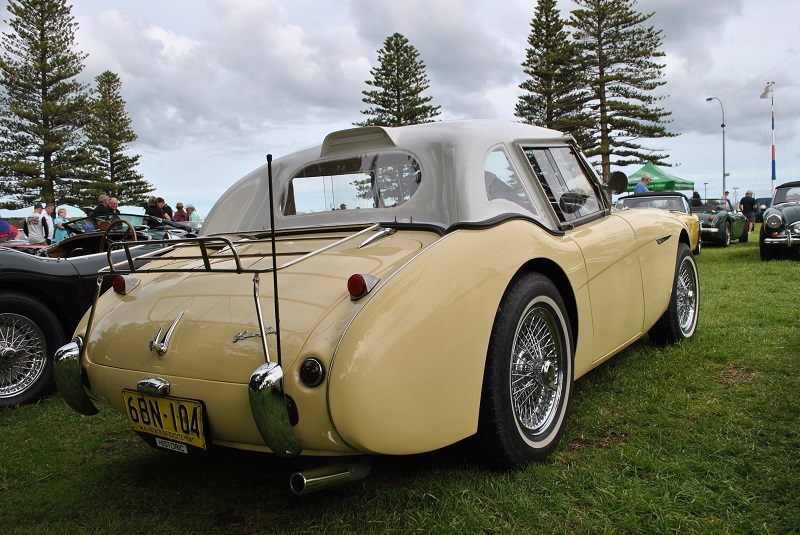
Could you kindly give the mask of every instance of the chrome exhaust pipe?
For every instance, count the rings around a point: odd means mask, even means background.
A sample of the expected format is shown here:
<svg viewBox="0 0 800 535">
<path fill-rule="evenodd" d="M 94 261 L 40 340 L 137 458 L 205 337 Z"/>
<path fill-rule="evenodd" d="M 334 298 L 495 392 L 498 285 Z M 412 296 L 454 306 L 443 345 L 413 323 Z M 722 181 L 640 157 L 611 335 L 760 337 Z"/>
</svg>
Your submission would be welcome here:
<svg viewBox="0 0 800 535">
<path fill-rule="evenodd" d="M 291 476 L 289 484 L 291 491 L 296 495 L 301 495 L 326 489 L 346 483 L 359 480 L 367 476 L 370 471 L 370 465 L 369 461 L 362 461 L 350 463 L 325 466 L 311 469 L 295 473 Z"/>
</svg>

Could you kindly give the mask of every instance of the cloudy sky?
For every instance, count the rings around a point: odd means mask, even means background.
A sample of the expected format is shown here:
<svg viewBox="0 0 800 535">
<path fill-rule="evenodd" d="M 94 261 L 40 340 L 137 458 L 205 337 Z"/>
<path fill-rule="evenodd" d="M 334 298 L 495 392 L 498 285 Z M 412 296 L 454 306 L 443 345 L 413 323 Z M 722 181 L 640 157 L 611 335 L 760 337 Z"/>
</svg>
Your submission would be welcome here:
<svg viewBox="0 0 800 535">
<path fill-rule="evenodd" d="M 325 134 L 363 120 L 361 96 L 386 36 L 402 32 L 418 50 L 427 67 L 433 104 L 441 105 L 442 119 L 487 118 L 513 119 L 535 0 L 75 0 L 72 11 L 79 25 L 78 49 L 89 54 L 83 76 L 87 83 L 107 68 L 121 77 L 126 104 L 139 140 L 130 148 L 141 157 L 140 171 L 174 207 L 175 201 L 193 202 L 204 215 L 227 186 L 265 161 L 267 152 L 277 157 L 321 141 Z M 694 181 L 702 195 L 705 181 L 709 197 L 722 193 L 721 106 L 705 98 L 715 96 L 723 102 L 726 126 L 726 162 L 729 190 L 754 188 L 758 197 L 770 195 L 770 100 L 758 99 L 767 82 L 774 82 L 778 182 L 800 179 L 800 150 L 798 134 L 800 111 L 800 2 L 785 0 L 639 0 L 638 10 L 655 13 L 649 23 L 663 31 L 665 60 L 664 106 L 672 112 L 671 130 L 681 135 L 646 143 L 669 154 L 672 173 Z M 574 4 L 563 0 L 558 3 L 565 17 Z M 621 169 L 630 174 L 638 167 Z"/>
</svg>

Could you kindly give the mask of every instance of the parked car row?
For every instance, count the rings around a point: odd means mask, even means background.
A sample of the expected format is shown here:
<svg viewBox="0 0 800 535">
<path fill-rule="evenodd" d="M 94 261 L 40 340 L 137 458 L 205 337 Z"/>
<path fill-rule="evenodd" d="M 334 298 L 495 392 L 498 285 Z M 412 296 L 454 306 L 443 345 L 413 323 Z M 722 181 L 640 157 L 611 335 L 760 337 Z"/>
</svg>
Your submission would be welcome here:
<svg viewBox="0 0 800 535">
<path fill-rule="evenodd" d="M 76 327 L 74 339 L 56 352 L 55 375 L 60 393 L 73 409 L 89 416 L 105 405 L 126 415 L 130 428 L 155 447 L 184 454 L 206 451 L 214 445 L 269 452 L 282 457 L 360 457 L 428 452 L 470 438 L 489 465 L 509 468 L 548 458 L 562 437 L 575 380 L 646 334 L 658 345 L 692 339 L 698 322 L 700 288 L 688 218 L 668 210 L 614 210 L 609 195 L 623 191 L 628 181 L 620 172 L 603 184 L 569 135 L 525 124 L 494 121 L 454 121 L 402 127 L 363 127 L 333 132 L 318 145 L 272 161 L 235 183 L 212 208 L 198 237 L 182 240 L 143 266 L 126 260 L 108 269 L 113 291 L 102 293 Z M 367 464 L 341 462 L 293 474 L 290 489 L 300 494 L 364 476 Z M 113 243 L 110 254 L 128 255 L 135 243 Z"/>
<path fill-rule="evenodd" d="M 195 234 L 178 224 L 147 216 L 128 214 L 110 215 L 77 219 L 64 224 L 71 236 L 54 245 L 33 247 L 25 240 L 5 241 L 0 248 L 0 408 L 35 401 L 53 389 L 52 362 L 56 349 L 70 340 L 80 319 L 90 307 L 98 288 L 98 271 L 109 265 L 109 259 L 119 261 L 127 257 L 125 252 L 119 250 L 108 256 L 109 244 L 123 240 L 133 240 L 136 246 L 129 249 L 131 258 L 140 258 L 147 254 L 155 254 L 164 246 L 151 244 L 156 240 L 184 238 Z M 107 280 L 101 291 L 107 289 L 111 282 Z"/>
</svg>

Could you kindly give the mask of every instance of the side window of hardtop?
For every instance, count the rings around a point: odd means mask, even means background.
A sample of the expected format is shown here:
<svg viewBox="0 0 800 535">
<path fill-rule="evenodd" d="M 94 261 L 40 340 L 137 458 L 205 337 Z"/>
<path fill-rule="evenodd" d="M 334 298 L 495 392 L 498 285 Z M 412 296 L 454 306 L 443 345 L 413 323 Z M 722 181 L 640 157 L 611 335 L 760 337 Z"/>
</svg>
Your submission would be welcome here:
<svg viewBox="0 0 800 535">
<path fill-rule="evenodd" d="M 604 206 L 594 180 L 586 174 L 574 149 L 570 147 L 523 147 L 523 151 L 532 167 L 557 215 L 562 222 L 571 222 L 600 214 L 604 211 Z"/>
<path fill-rule="evenodd" d="M 487 197 L 490 201 L 499 199 L 503 199 L 517 204 L 533 214 L 537 212 L 520 179 L 504 150 L 499 147 L 489 153 L 485 162 L 484 177 Z"/>
</svg>

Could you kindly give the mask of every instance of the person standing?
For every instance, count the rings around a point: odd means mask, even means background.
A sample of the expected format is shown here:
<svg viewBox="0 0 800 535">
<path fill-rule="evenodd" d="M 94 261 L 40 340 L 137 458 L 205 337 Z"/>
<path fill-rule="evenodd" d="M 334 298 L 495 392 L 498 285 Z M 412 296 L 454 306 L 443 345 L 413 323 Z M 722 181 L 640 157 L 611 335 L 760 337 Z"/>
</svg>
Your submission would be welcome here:
<svg viewBox="0 0 800 535">
<path fill-rule="evenodd" d="M 173 209 L 165 201 L 162 197 L 157 197 L 157 204 L 161 209 L 163 214 L 163 218 L 171 221 L 173 218 Z"/>
<path fill-rule="evenodd" d="M 201 221 L 201 217 L 200 215 L 192 204 L 190 204 L 185 208 L 189 218 L 188 221 L 196 222 Z"/>
<path fill-rule="evenodd" d="M 147 207 L 145 210 L 145 215 L 150 216 L 147 223 L 149 227 L 163 227 L 163 223 L 160 221 L 164 219 L 164 215 L 162 210 L 159 206 L 157 202 L 157 198 L 154 196 L 149 196 L 147 203 Z M 158 218 L 158 220 L 152 219 L 150 218 Z"/>
<path fill-rule="evenodd" d="M 92 214 L 93 217 L 96 216 L 106 215 L 112 213 L 108 205 L 109 196 L 105 194 L 101 194 L 98 198 L 98 204 L 95 208 Z"/>
<path fill-rule="evenodd" d="M 176 210 L 173 216 L 173 220 L 176 222 L 184 222 L 189 220 L 188 215 L 184 209 L 184 205 L 181 201 L 176 204 Z"/>
<path fill-rule="evenodd" d="M 54 203 L 46 203 L 44 210 L 44 215 L 47 219 L 48 227 L 48 244 L 53 243 L 54 239 L 54 234 L 55 228 L 54 219 L 56 216 Z"/>
<path fill-rule="evenodd" d="M 757 207 L 757 202 L 753 196 L 753 190 L 747 190 L 746 195 L 740 199 L 739 210 L 742 212 L 746 219 L 748 224 L 748 232 L 752 232 L 754 228 L 755 218 Z"/>
<path fill-rule="evenodd" d="M 634 189 L 634 194 L 649 192 L 649 185 L 651 181 L 651 177 L 649 173 L 645 173 L 641 176 L 639 184 L 638 182 Z"/>
<path fill-rule="evenodd" d="M 70 220 L 67 219 L 67 212 L 66 208 L 61 207 L 57 212 L 57 216 L 54 221 L 55 228 L 54 233 L 53 243 L 58 243 L 69 236 L 69 231 L 62 225 Z"/>
<path fill-rule="evenodd" d="M 50 232 L 47 223 L 47 219 L 43 213 L 44 207 L 41 203 L 35 203 L 33 213 L 25 218 L 23 227 L 23 231 L 28 238 L 29 243 L 34 244 L 40 244 L 44 245 L 48 244 L 48 236 Z"/>
<path fill-rule="evenodd" d="M 116 215 L 120 215 L 120 210 L 118 209 L 119 203 L 118 199 L 114 197 L 110 197 L 108 200 L 107 206 L 108 206 L 110 213 Z"/>
</svg>

